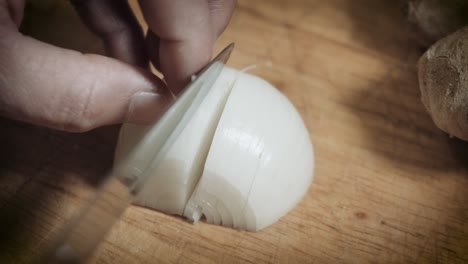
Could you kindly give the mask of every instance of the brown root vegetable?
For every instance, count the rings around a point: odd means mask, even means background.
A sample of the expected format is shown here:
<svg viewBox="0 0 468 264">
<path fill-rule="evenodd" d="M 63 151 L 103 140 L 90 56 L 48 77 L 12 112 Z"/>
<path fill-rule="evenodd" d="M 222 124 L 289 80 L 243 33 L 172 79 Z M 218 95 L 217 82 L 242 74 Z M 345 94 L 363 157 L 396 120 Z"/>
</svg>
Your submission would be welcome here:
<svg viewBox="0 0 468 264">
<path fill-rule="evenodd" d="M 440 40 L 429 49 L 425 53 L 420 59 L 418 67 L 419 83 L 422 96 L 422 101 L 437 126 L 442 130 L 455 137 L 468 141 L 468 26 Z"/>
<path fill-rule="evenodd" d="M 431 45 L 440 39 L 468 24 L 468 0 L 405 0 L 403 4 L 408 19 L 411 25 L 413 34 L 420 44 L 427 47 Z"/>
</svg>

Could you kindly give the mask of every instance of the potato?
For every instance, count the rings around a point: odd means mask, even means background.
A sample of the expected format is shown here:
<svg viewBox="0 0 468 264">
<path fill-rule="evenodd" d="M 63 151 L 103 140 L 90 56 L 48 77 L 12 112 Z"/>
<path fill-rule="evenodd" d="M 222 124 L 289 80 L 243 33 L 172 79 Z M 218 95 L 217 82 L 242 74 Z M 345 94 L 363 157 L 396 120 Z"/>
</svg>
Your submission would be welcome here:
<svg viewBox="0 0 468 264">
<path fill-rule="evenodd" d="M 468 141 L 468 26 L 440 40 L 424 53 L 420 59 L 418 65 L 419 84 L 422 96 L 422 101 L 437 126 L 442 130 L 455 137 Z"/>
</svg>

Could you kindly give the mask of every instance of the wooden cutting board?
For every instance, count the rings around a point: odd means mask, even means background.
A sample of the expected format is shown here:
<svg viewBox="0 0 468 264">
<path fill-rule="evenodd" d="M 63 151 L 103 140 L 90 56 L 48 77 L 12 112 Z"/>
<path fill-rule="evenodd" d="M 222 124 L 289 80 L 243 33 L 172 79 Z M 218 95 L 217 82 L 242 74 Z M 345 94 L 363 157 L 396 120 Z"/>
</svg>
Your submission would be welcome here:
<svg viewBox="0 0 468 264">
<path fill-rule="evenodd" d="M 217 43 L 217 52 L 231 41 L 237 44 L 229 65 L 238 68 L 254 64 L 258 67 L 251 72 L 266 79 L 287 95 L 300 112 L 309 130 L 315 148 L 316 162 L 314 181 L 309 191 L 295 209 L 275 224 L 258 233 L 243 232 L 201 223 L 193 226 L 182 219 L 138 207 L 129 208 L 91 258 L 90 263 L 468 263 L 468 144 L 452 139 L 435 127 L 420 101 L 415 65 L 421 52 L 408 35 L 396 1 L 372 0 L 292 0 L 240 0 L 230 25 Z M 69 134 L 0 119 L 0 263 L 26 262 L 38 254 L 38 250 L 80 205 L 110 166 L 116 137 L 116 127 L 109 127 L 82 134 Z M 72 37 L 64 37 L 60 45 L 77 45 L 76 35 L 89 33 L 82 29 Z M 56 32 L 69 33 L 74 24 L 63 23 Z M 67 14 L 61 19 L 73 19 L 73 13 Z"/>
</svg>

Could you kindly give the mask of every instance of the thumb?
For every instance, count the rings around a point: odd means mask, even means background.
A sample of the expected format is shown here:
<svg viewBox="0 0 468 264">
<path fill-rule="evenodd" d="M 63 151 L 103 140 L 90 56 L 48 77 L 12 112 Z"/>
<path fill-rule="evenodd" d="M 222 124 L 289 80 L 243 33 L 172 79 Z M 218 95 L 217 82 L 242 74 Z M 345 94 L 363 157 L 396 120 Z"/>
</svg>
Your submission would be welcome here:
<svg viewBox="0 0 468 264">
<path fill-rule="evenodd" d="M 106 57 L 98 55 L 87 55 L 53 46 L 22 35 L 16 31 L 8 31 L 0 30 L 0 105 L 0 114 L 10 118 L 62 130 L 78 132 L 89 130 L 99 126 L 120 123 L 126 121 L 136 123 L 148 123 L 157 118 L 172 100 L 172 96 L 168 91 L 162 81 L 149 72 L 137 67 Z"/>
</svg>

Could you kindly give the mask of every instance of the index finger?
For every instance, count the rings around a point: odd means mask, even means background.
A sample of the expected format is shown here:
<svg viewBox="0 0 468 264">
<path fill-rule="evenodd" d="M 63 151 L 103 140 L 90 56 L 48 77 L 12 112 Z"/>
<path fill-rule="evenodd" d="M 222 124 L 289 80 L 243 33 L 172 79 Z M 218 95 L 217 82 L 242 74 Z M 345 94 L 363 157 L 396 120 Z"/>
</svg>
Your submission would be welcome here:
<svg viewBox="0 0 468 264">
<path fill-rule="evenodd" d="M 190 80 L 190 76 L 203 68 L 210 60 L 216 37 L 216 33 L 212 25 L 212 19 L 209 6 L 208 1 L 204 0 L 140 0 L 140 5 L 150 30 L 160 38 L 159 51 L 160 68 L 170 89 L 177 94 L 184 86 Z"/>
</svg>

